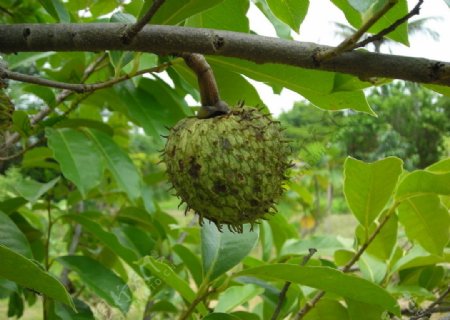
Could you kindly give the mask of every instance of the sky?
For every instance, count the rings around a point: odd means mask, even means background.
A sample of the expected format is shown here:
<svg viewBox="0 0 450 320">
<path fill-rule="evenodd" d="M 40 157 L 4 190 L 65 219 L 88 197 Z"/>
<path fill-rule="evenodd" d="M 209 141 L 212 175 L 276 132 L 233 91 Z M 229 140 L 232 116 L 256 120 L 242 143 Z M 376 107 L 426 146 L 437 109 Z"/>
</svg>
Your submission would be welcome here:
<svg viewBox="0 0 450 320">
<path fill-rule="evenodd" d="M 399 44 L 384 49 L 384 53 L 389 53 L 389 49 L 395 54 L 400 55 L 421 57 L 443 61 L 450 62 L 450 8 L 446 5 L 444 0 L 425 0 L 421 7 L 420 16 L 415 16 L 420 18 L 429 17 L 441 17 L 441 19 L 428 22 L 426 26 L 440 33 L 440 40 L 436 42 L 428 37 L 421 35 L 416 35 L 410 36 L 410 47 Z M 307 15 L 301 26 L 299 33 L 292 33 L 295 40 L 299 41 L 314 42 L 319 44 L 336 46 L 342 39 L 335 36 L 333 22 L 347 23 L 343 13 L 332 4 L 330 0 L 310 0 L 310 4 Z M 257 89 L 263 101 L 265 102 L 272 114 L 277 115 L 284 111 L 290 110 L 295 102 L 302 99 L 300 95 L 287 89 L 283 89 L 280 95 L 273 94 L 271 88 L 264 84 L 249 80 Z M 251 29 L 262 35 L 277 37 L 274 28 L 259 10 L 252 3 L 248 13 Z M 417 1 L 408 0 L 408 6 L 410 11 L 417 3 Z"/>
</svg>

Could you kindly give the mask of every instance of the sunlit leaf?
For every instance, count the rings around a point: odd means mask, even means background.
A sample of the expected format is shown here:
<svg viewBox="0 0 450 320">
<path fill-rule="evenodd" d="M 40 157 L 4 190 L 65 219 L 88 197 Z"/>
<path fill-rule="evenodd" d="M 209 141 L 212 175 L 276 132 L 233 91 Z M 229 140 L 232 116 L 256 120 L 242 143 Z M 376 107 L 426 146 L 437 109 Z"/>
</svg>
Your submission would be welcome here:
<svg viewBox="0 0 450 320">
<path fill-rule="evenodd" d="M 407 199 L 401 203 L 398 209 L 399 220 L 404 226 L 406 234 L 411 241 L 416 241 L 426 250 L 433 254 L 441 255 L 449 240 L 450 216 L 448 210 L 441 204 L 438 195 L 425 195 Z"/>
<path fill-rule="evenodd" d="M 401 201 L 408 198 L 425 195 L 435 194 L 446 195 L 450 195 L 450 172 L 444 173 L 435 173 L 427 171 L 421 170 L 417 170 L 405 176 L 402 180 L 401 180 L 397 189 L 395 197 L 396 197 L 398 201 Z"/>
<path fill-rule="evenodd" d="M 265 279 L 289 281 L 295 283 L 323 290 L 327 292 L 334 293 L 346 298 L 350 298 L 358 301 L 380 306 L 387 310 L 399 315 L 400 311 L 396 301 L 389 293 L 379 286 L 368 281 L 351 275 L 345 274 L 337 270 L 327 267 L 312 267 L 287 264 L 273 264 L 249 269 L 247 269 L 234 275 L 236 276 L 250 275 Z"/>
<path fill-rule="evenodd" d="M 372 163 L 367 163 L 351 158 L 347 158 L 344 165 L 344 193 L 348 204 L 353 213 L 366 230 L 370 225 L 382 211 L 392 194 L 402 170 L 402 161 L 394 157 L 389 157 Z"/>
<path fill-rule="evenodd" d="M 274 15 L 282 21 L 290 26 L 295 32 L 299 32 L 300 25 L 307 13 L 309 4 L 309 0 L 286 0 L 282 1 L 272 0 L 266 0 L 269 6 Z"/>
<path fill-rule="evenodd" d="M 251 284 L 240 286 L 232 286 L 227 289 L 221 294 L 217 305 L 214 310 L 216 312 L 228 312 L 232 310 L 236 307 L 242 305 L 251 299 L 260 294 L 264 292 L 264 289 Z"/>
</svg>

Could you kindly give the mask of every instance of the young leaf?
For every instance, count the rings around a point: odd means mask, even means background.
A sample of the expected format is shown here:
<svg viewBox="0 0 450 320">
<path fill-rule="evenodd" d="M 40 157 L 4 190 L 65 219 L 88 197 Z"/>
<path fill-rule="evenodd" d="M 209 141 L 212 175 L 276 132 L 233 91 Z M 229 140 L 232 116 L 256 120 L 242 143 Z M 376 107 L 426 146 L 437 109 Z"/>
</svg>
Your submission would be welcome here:
<svg viewBox="0 0 450 320">
<path fill-rule="evenodd" d="M 345 298 L 350 298 L 358 301 L 380 306 L 389 311 L 399 315 L 400 311 L 396 301 L 389 293 L 379 286 L 364 279 L 349 275 L 328 267 L 312 267 L 287 264 L 274 264 L 247 269 L 236 274 L 233 276 L 254 276 L 267 279 L 288 281 L 315 288 L 339 295 Z"/>
<path fill-rule="evenodd" d="M 205 223 L 201 231 L 203 270 L 204 278 L 211 280 L 213 280 L 233 267 L 238 264 L 241 260 L 247 256 L 257 243 L 259 233 L 259 229 L 255 227 L 253 231 L 250 231 L 250 225 L 244 225 L 244 229 L 243 233 L 234 233 L 225 228 L 221 233 L 213 223 Z"/>
<path fill-rule="evenodd" d="M 449 238 L 450 216 L 447 209 L 440 203 L 440 198 L 436 195 L 424 195 L 407 199 L 401 203 L 398 209 L 399 220 L 404 226 L 407 237 L 412 241 L 417 241 L 424 249 L 433 254 L 442 255 L 444 247 L 448 244 Z"/>
<path fill-rule="evenodd" d="M 0 211 L 0 244 L 20 254 L 29 259 L 33 259 L 33 257 L 29 243 L 27 239 L 20 229 L 16 225 L 7 215 Z"/>
<path fill-rule="evenodd" d="M 83 197 L 86 197 L 87 193 L 100 182 L 104 169 L 102 159 L 100 153 L 91 140 L 87 139 L 87 137 L 79 131 L 67 128 L 57 130 L 50 128 L 46 128 L 46 133 L 49 148 L 53 151 L 55 159 L 59 162 L 62 172 L 66 178 L 70 180 L 76 185 Z"/>
<path fill-rule="evenodd" d="M 127 193 L 129 199 L 133 201 L 140 196 L 141 188 L 140 189 L 141 182 L 139 173 L 128 155 L 115 143 L 111 137 L 100 131 L 93 129 L 84 128 L 84 131 L 89 138 L 93 141 L 106 163 L 106 166 L 113 176 L 121 190 Z"/>
<path fill-rule="evenodd" d="M 371 163 L 367 163 L 351 158 L 347 158 L 344 165 L 344 193 L 348 204 L 352 212 L 361 224 L 367 230 L 372 222 L 375 220 L 387 203 L 396 185 L 398 178 L 402 171 L 402 161 L 394 157 L 390 157 Z"/>
<path fill-rule="evenodd" d="M 308 10 L 309 4 L 309 0 L 287 0 L 283 1 L 271 0 L 266 0 L 269 6 L 274 15 L 282 21 L 290 26 L 292 30 L 298 33 L 301 23 L 305 17 Z"/>
<path fill-rule="evenodd" d="M 110 270 L 95 260 L 86 256 L 64 256 L 56 258 L 57 261 L 67 268 L 77 273 L 83 283 L 97 295 L 106 301 L 108 304 L 121 310 L 125 315 L 128 311 L 132 301 L 132 294 L 127 284 L 119 277 Z"/>
<path fill-rule="evenodd" d="M 408 198 L 418 196 L 431 194 L 450 195 L 450 172 L 444 173 L 435 173 L 427 171 L 421 170 L 416 170 L 407 175 L 400 183 L 395 196 L 398 201 L 401 201 Z"/>
<path fill-rule="evenodd" d="M 61 283 L 49 273 L 45 271 L 36 263 L 0 244 L 0 278 L 4 278 L 15 282 L 23 287 L 32 289 L 60 302 L 67 304 L 72 308 L 74 308 L 72 300 L 69 294 Z"/>
<path fill-rule="evenodd" d="M 40 183 L 30 179 L 24 180 L 17 183 L 14 187 L 17 192 L 24 198 L 30 202 L 34 203 L 43 195 L 48 191 L 54 187 L 58 181 L 59 181 L 60 177 L 58 177 L 46 183 Z"/>
<path fill-rule="evenodd" d="M 264 292 L 264 288 L 258 287 L 252 284 L 247 284 L 242 286 L 234 286 L 230 287 L 223 292 L 220 296 L 217 305 L 214 310 L 216 312 L 227 312 L 232 311 L 236 307 L 242 305 L 248 301 L 256 296 L 261 294 Z"/>
</svg>

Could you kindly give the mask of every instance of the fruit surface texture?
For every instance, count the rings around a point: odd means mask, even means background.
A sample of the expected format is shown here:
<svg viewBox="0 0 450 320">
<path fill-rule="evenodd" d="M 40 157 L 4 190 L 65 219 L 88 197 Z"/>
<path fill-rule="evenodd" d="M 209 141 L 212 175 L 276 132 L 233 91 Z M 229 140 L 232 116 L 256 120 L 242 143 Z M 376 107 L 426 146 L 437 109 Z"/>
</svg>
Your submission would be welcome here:
<svg viewBox="0 0 450 320">
<path fill-rule="evenodd" d="M 164 152 L 164 160 L 167 166 L 168 175 L 178 196 L 187 206 L 187 210 L 191 209 L 199 215 L 200 223 L 205 218 L 215 223 L 219 229 L 226 224 L 231 231 L 242 232 L 242 225 L 246 223 L 256 223 L 273 211 L 275 203 L 284 191 L 282 187 L 289 164 L 290 147 L 282 132 L 280 124 L 256 109 L 241 106 L 231 109 L 230 113 L 208 119 L 184 118 L 171 129 Z"/>
</svg>

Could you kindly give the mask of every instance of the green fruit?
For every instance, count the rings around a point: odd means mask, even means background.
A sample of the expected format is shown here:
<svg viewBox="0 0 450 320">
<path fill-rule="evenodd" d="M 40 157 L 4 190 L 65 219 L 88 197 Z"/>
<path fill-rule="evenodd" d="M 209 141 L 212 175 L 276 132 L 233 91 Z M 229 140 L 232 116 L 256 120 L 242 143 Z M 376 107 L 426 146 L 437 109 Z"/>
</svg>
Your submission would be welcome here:
<svg viewBox="0 0 450 320">
<path fill-rule="evenodd" d="M 199 215 L 201 225 L 204 217 L 214 223 L 220 228 L 225 223 L 231 231 L 242 232 L 242 224 L 247 223 L 253 224 L 266 217 L 267 213 L 273 213 L 274 204 L 282 193 L 286 170 L 290 165 L 287 158 L 291 150 L 283 134 L 279 122 L 272 121 L 269 116 L 261 113 L 257 109 L 239 107 L 231 110 L 229 114 L 207 119 L 186 118 L 177 123 L 171 130 L 167 140 L 164 152 L 164 160 L 167 166 L 168 176 L 181 200 L 187 204 L 187 210 L 192 209 Z"/>
</svg>

